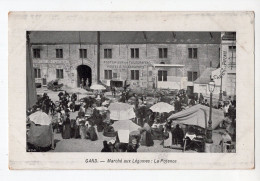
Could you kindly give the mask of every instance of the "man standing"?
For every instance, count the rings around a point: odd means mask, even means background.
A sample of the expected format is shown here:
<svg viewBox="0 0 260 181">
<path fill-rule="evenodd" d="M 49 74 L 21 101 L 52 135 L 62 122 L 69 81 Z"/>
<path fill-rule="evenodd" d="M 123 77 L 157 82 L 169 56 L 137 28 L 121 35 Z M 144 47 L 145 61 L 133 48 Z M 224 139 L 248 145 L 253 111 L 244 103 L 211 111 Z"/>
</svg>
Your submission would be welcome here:
<svg viewBox="0 0 260 181">
<path fill-rule="evenodd" d="M 182 111 L 181 110 L 181 103 L 178 96 L 176 96 L 175 99 L 174 105 L 176 112 Z"/>
<path fill-rule="evenodd" d="M 115 99 L 116 91 L 114 85 L 111 89 L 112 93 L 112 97 L 113 95 Z"/>
<path fill-rule="evenodd" d="M 86 87 L 88 90 L 89 84 L 88 78 L 87 77 L 86 82 Z"/>
<path fill-rule="evenodd" d="M 177 124 L 175 129 L 172 130 L 172 142 L 174 145 L 179 144 L 183 144 L 184 133 L 182 129 L 180 128 L 179 124 Z"/>
<path fill-rule="evenodd" d="M 137 109 L 139 104 L 139 99 L 137 95 L 135 94 L 134 93 L 135 101 L 135 109 Z"/>
<path fill-rule="evenodd" d="M 204 98 L 202 94 L 203 93 L 200 93 L 199 102 L 201 105 L 204 101 Z"/>
<path fill-rule="evenodd" d="M 81 80 L 81 88 L 84 88 L 84 84 L 85 82 L 83 77 Z"/>
</svg>

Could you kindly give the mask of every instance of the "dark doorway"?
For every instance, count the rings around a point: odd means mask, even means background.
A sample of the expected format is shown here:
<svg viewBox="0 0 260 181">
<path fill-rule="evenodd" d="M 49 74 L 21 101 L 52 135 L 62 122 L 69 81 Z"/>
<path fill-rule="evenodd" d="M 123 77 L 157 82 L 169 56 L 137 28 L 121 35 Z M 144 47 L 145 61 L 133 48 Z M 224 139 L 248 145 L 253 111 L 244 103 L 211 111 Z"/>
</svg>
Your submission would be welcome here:
<svg viewBox="0 0 260 181">
<path fill-rule="evenodd" d="M 91 78 L 92 72 L 90 71 L 92 71 L 90 67 L 86 65 L 79 65 L 77 68 L 77 86 L 80 87 L 81 82 L 82 84 L 82 78 L 84 81 L 84 85 L 82 86 L 86 86 L 86 83 L 88 79 L 88 86 L 91 86 L 92 80 L 92 76 Z"/>
</svg>

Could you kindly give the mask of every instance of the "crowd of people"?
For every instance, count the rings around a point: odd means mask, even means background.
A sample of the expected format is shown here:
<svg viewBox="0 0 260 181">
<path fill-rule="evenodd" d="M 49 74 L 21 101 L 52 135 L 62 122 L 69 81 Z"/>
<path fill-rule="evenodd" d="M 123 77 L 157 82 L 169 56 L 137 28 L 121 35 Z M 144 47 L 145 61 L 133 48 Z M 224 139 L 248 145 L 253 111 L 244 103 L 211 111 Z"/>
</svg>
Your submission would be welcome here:
<svg viewBox="0 0 260 181">
<path fill-rule="evenodd" d="M 148 99 L 146 94 L 138 95 L 132 92 L 126 87 L 120 92 L 119 97 L 116 101 L 132 104 L 136 115 L 136 118 L 131 121 L 140 126 L 140 128 L 134 132 L 130 133 L 129 143 L 120 143 L 118 136 L 113 127 L 114 120 L 110 120 L 110 111 L 107 109 L 111 101 L 100 91 L 93 97 L 89 96 L 78 100 L 78 96 L 74 93 L 70 95 L 65 91 L 58 93 L 59 101 L 53 102 L 45 92 L 42 97 L 39 98 L 35 106 L 27 110 L 27 116 L 41 109 L 45 113 L 53 116 L 53 129 L 56 133 L 60 133 L 63 139 L 68 139 L 72 138 L 77 139 L 88 139 L 92 141 L 98 140 L 98 132 L 103 132 L 103 136 L 114 137 L 117 139 L 103 140 L 103 145 L 102 152 L 136 152 L 140 145 L 147 146 L 154 146 L 154 140 L 161 140 L 164 147 L 171 147 L 171 145 L 179 145 L 183 146 L 183 139 L 185 136 L 184 132 L 180 125 L 174 125 L 166 119 L 172 114 L 181 111 L 189 107 L 199 104 L 209 106 L 206 98 L 205 100 L 202 94 L 198 97 L 194 96 L 190 99 L 185 90 L 181 90 L 175 95 L 166 99 L 176 108 L 172 112 L 166 113 L 159 113 L 153 112 L 149 109 L 151 105 L 164 100 L 164 95 L 157 96 L 152 104 L 148 104 Z M 236 106 L 235 98 L 234 100 L 219 102 L 217 106 L 212 107 L 223 110 L 226 118 L 220 126 L 229 129 L 235 134 Z M 112 97 L 116 98 L 116 89 L 111 87 Z M 76 118 L 71 119 L 70 112 L 77 112 Z M 188 132 L 194 132 L 189 129 Z M 99 110 L 100 106 L 103 109 Z"/>
</svg>

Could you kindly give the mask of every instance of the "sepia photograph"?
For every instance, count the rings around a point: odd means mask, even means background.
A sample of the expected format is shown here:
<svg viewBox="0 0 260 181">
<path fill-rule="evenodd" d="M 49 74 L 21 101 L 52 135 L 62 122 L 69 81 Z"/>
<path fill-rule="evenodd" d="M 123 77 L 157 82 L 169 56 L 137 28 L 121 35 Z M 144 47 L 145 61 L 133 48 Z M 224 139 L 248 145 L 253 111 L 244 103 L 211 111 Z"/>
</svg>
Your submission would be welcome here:
<svg viewBox="0 0 260 181">
<path fill-rule="evenodd" d="M 232 31 L 26 31 L 26 121 L 26 152 L 163 152 L 190 153 L 236 153 L 236 32 Z"/>
<path fill-rule="evenodd" d="M 255 165 L 254 98 L 254 12 L 249 12 L 10 12 L 8 22 L 8 63 L 9 155 L 9 169 L 65 169 L 98 170 L 102 169 L 129 170 L 143 169 L 147 170 L 202 169 L 253 169 Z"/>
</svg>

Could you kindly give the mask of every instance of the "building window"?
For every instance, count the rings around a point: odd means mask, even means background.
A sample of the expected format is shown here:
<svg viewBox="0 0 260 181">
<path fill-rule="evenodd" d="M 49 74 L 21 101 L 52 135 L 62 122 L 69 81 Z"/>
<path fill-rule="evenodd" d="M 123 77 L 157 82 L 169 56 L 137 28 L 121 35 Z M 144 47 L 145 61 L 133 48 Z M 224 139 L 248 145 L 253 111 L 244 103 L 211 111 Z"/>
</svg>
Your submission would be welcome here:
<svg viewBox="0 0 260 181">
<path fill-rule="evenodd" d="M 87 49 L 79 49 L 79 54 L 80 58 L 87 58 Z"/>
<path fill-rule="evenodd" d="M 195 81 L 197 78 L 197 72 L 193 72 L 189 71 L 187 72 L 188 76 L 188 81 Z"/>
<path fill-rule="evenodd" d="M 33 57 L 36 58 L 40 58 L 40 49 L 33 49 Z"/>
<path fill-rule="evenodd" d="M 56 58 L 63 58 L 63 49 L 56 49 Z"/>
<path fill-rule="evenodd" d="M 59 79 L 63 79 L 64 78 L 63 73 L 63 69 L 56 69 L 56 78 Z"/>
<path fill-rule="evenodd" d="M 105 75 L 105 79 L 112 79 L 112 70 L 104 70 Z"/>
<path fill-rule="evenodd" d="M 229 65 L 232 70 L 232 66 L 233 68 L 236 64 L 236 46 L 229 46 L 229 56 L 228 54 L 229 58 Z"/>
<path fill-rule="evenodd" d="M 131 80 L 139 80 L 139 70 L 131 70 Z"/>
<path fill-rule="evenodd" d="M 158 81 L 167 81 L 167 71 L 165 70 L 159 70 L 158 73 Z"/>
<path fill-rule="evenodd" d="M 167 54 L 168 50 L 167 48 L 159 48 L 159 58 L 167 58 Z"/>
<path fill-rule="evenodd" d="M 139 58 L 139 48 L 131 48 L 131 58 Z"/>
<path fill-rule="evenodd" d="M 229 46 L 229 56 L 231 60 L 232 56 L 234 58 L 236 58 L 236 46 Z"/>
<path fill-rule="evenodd" d="M 117 79 L 115 78 L 117 78 L 117 73 L 113 73 L 113 78 Z"/>
<path fill-rule="evenodd" d="M 196 48 L 188 48 L 188 54 L 189 58 L 193 59 L 197 59 L 197 55 L 198 49 Z"/>
<path fill-rule="evenodd" d="M 35 68 L 34 71 L 34 77 L 37 78 L 41 78 L 41 70 L 39 68 Z"/>
<path fill-rule="evenodd" d="M 112 58 L 112 49 L 104 49 L 104 58 L 108 58 L 106 59 L 111 58 Z"/>
</svg>

